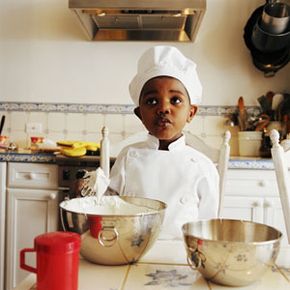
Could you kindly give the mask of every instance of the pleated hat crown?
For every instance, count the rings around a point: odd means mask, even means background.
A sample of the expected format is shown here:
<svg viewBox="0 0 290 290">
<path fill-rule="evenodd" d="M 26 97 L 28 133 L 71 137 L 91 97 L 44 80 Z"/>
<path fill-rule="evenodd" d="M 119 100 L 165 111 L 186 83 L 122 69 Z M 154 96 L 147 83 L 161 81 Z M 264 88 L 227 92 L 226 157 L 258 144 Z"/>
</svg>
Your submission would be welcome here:
<svg viewBox="0 0 290 290">
<path fill-rule="evenodd" d="M 185 57 L 176 47 L 170 46 L 154 46 L 146 51 L 141 57 L 138 62 L 137 73 L 132 80 L 129 86 L 129 91 L 132 99 L 135 105 L 139 106 L 139 99 L 142 88 L 147 81 L 155 77 L 162 76 L 166 76 L 173 77 L 182 82 L 188 93 L 191 103 L 197 105 L 201 103 L 202 97 L 202 87 L 196 69 L 196 64 L 191 60 Z"/>
</svg>

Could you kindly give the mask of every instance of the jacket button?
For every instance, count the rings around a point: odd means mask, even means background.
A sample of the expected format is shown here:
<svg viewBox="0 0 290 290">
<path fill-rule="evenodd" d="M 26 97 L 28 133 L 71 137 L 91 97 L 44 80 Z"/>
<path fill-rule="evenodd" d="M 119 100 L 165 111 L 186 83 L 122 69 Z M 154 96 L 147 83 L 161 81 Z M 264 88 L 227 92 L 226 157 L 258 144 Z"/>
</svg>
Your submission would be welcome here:
<svg viewBox="0 0 290 290">
<path fill-rule="evenodd" d="M 137 157 L 138 155 L 136 151 L 132 151 L 129 153 L 130 157 Z"/>
<path fill-rule="evenodd" d="M 184 197 L 181 197 L 179 201 L 180 201 L 180 203 L 184 205 L 185 204 L 188 202 L 188 198 L 186 196 L 182 196 Z"/>
</svg>

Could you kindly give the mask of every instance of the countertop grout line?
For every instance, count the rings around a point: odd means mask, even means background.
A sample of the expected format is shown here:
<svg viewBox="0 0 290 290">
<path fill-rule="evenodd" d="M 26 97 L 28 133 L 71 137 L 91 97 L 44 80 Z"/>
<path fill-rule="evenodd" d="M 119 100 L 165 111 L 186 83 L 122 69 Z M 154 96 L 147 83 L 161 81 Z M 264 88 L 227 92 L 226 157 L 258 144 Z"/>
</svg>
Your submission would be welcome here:
<svg viewBox="0 0 290 290">
<path fill-rule="evenodd" d="M 131 267 L 131 265 L 128 265 L 126 273 L 124 278 L 122 282 L 120 290 L 125 290 L 125 288 L 124 288 L 126 284 L 129 274 Z"/>
<path fill-rule="evenodd" d="M 287 281 L 288 282 L 290 283 L 290 281 L 286 274 L 284 274 L 284 273 L 277 264 L 274 263 L 274 265 L 277 270 Z"/>
<path fill-rule="evenodd" d="M 177 263 L 161 262 L 139 262 L 135 265 L 141 264 L 144 265 L 148 264 L 146 265 L 159 265 L 174 266 L 189 266 L 188 264 L 184 263 L 185 264 L 181 263 Z"/>
</svg>

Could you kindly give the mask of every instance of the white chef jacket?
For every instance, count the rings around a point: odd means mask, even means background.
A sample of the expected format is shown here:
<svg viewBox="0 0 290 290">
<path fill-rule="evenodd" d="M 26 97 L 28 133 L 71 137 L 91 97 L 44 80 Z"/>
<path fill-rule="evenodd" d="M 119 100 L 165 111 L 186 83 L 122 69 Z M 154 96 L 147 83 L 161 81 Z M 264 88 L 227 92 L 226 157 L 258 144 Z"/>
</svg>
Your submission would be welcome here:
<svg viewBox="0 0 290 290">
<path fill-rule="evenodd" d="M 182 232 L 181 228 L 184 223 L 200 219 L 216 218 L 217 216 L 219 197 L 219 176 L 216 168 L 212 161 L 206 156 L 185 143 L 185 137 L 183 136 L 169 145 L 168 151 L 158 150 L 159 144 L 159 140 L 155 137 L 149 134 L 146 141 L 127 146 L 119 154 L 111 171 L 109 187 L 117 192 L 121 195 L 152 198 L 165 202 L 167 206 L 165 213 L 165 217 L 159 239 L 182 239 Z"/>
</svg>

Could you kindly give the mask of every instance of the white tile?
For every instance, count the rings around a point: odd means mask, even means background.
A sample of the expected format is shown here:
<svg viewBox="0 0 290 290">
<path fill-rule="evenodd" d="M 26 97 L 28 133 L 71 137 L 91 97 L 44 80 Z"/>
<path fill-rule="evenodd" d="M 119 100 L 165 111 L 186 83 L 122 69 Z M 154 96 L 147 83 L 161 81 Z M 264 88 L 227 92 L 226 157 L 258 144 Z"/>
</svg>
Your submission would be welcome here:
<svg viewBox="0 0 290 290">
<path fill-rule="evenodd" d="M 25 132 L 26 126 L 26 124 L 28 120 L 28 114 L 25 112 L 11 112 L 11 132 L 13 133 L 14 130 L 23 130 L 21 131 Z"/>
<path fill-rule="evenodd" d="M 252 284 L 251 284 L 247 286 L 239 287 L 235 287 L 232 289 L 239 290 L 271 290 L 275 289 L 284 290 L 289 290 L 290 288 L 290 284 L 285 277 L 281 274 L 277 268 L 273 268 L 269 267 L 268 271 L 262 277 Z M 229 289 L 229 287 L 216 284 L 209 282 L 210 285 L 212 290 L 224 290 Z"/>
<path fill-rule="evenodd" d="M 63 132 L 64 129 L 65 131 L 66 125 L 66 118 L 64 113 L 48 113 L 48 123 L 47 128 L 49 131 L 58 132 Z"/>
<path fill-rule="evenodd" d="M 42 132 L 46 132 L 45 131 L 47 128 L 47 121 L 48 113 L 42 112 L 30 112 L 28 115 L 28 122 L 36 123 L 40 123 L 42 126 Z"/>
<path fill-rule="evenodd" d="M 189 131 L 193 134 L 199 136 L 197 135 L 201 135 L 204 131 L 204 117 L 202 116 L 195 116 L 191 122 L 186 124 L 186 125 L 184 129 Z"/>
<path fill-rule="evenodd" d="M 125 114 L 124 124 L 124 128 L 125 132 L 130 134 L 146 130 L 146 129 L 140 120 L 136 115 L 132 114 L 127 114 L 126 116 Z"/>
<path fill-rule="evenodd" d="M 65 137 L 63 133 L 51 132 L 50 132 L 46 135 L 46 139 L 47 138 L 51 140 L 56 142 L 57 141 L 63 140 Z"/>
<path fill-rule="evenodd" d="M 131 265 L 128 276 L 125 283 L 124 290 L 137 290 L 141 289 L 152 290 L 178 289 L 181 290 L 209 290 L 206 282 L 198 272 L 191 270 L 189 266 L 172 265 L 156 264 L 137 264 L 135 265 Z"/>
<path fill-rule="evenodd" d="M 120 114 L 106 114 L 105 117 L 105 126 L 107 126 L 109 130 L 109 134 L 112 133 L 116 133 L 124 131 L 124 116 Z"/>
<path fill-rule="evenodd" d="M 100 143 L 101 139 L 101 133 L 99 132 L 95 132 L 97 133 L 90 133 L 84 134 L 84 140 L 87 141 Z"/>
<path fill-rule="evenodd" d="M 122 284 L 126 275 L 129 266 L 126 265 L 122 266 L 103 266 L 91 263 L 85 260 L 81 259 L 80 260 L 79 283 L 79 290 L 90 290 L 94 289 L 107 290 L 121 290 Z"/>
<path fill-rule="evenodd" d="M 226 118 L 222 116 L 206 116 L 205 119 L 204 123 L 204 127 L 205 133 L 209 135 L 213 134 L 215 135 L 219 135 L 223 134 L 226 130 L 225 125 Z"/>
<path fill-rule="evenodd" d="M 176 264 L 187 265 L 187 260 L 186 255 L 187 257 L 185 246 L 183 240 L 174 240 L 170 241 L 166 240 L 156 240 L 151 249 L 141 258 L 140 262 L 149 263 L 155 262 L 160 263 L 172 263 Z"/>
<path fill-rule="evenodd" d="M 95 132 L 101 132 L 101 130 L 104 125 L 104 115 L 102 114 L 85 114 L 85 125 L 84 129 L 88 132 L 90 133 Z"/>
<path fill-rule="evenodd" d="M 85 141 L 84 139 L 84 135 L 80 132 L 74 132 L 68 131 L 66 135 L 65 133 L 65 139 L 70 140 L 81 141 Z"/>
<path fill-rule="evenodd" d="M 85 115 L 80 113 L 68 113 L 66 116 L 66 130 L 69 132 L 82 132 L 85 128 Z"/>
</svg>

